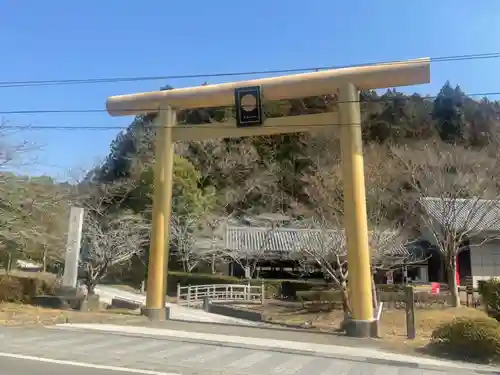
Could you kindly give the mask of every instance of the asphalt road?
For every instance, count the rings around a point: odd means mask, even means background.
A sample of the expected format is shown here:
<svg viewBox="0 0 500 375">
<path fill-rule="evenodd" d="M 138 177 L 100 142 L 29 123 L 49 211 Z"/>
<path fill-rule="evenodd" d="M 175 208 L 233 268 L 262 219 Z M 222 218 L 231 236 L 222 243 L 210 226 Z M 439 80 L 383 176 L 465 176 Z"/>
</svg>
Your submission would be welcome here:
<svg viewBox="0 0 500 375">
<path fill-rule="evenodd" d="M 130 372 L 124 371 L 123 372 L 106 369 L 100 369 L 68 365 L 57 363 L 51 363 L 15 358 L 0 357 L 0 375 L 66 375 L 70 374 L 79 375 L 89 375 L 90 373 L 93 375 L 107 375 L 130 374 Z"/>
<path fill-rule="evenodd" d="M 59 375 L 71 373 L 101 375 L 121 373 L 131 373 L 152 375 L 315 375 L 445 375 L 453 372 L 422 370 L 422 369 L 353 361 L 324 357 L 317 355 L 296 354 L 268 349 L 262 350 L 223 345 L 161 338 L 133 337 L 94 332 L 72 331 L 40 328 L 32 329 L 14 329 L 0 328 L 0 375 Z"/>
</svg>

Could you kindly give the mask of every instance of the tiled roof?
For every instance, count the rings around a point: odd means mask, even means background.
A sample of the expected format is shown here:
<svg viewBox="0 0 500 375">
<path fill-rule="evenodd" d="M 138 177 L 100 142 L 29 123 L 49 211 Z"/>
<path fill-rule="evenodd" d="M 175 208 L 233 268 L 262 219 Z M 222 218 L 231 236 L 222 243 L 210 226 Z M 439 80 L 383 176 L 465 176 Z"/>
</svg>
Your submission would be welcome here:
<svg viewBox="0 0 500 375">
<path fill-rule="evenodd" d="M 345 246 L 345 238 L 344 231 L 340 230 L 303 229 L 285 228 L 270 229 L 265 227 L 242 227 L 228 226 L 226 233 L 226 249 L 232 251 L 237 251 L 243 254 L 254 255 L 269 253 L 288 255 L 299 252 L 303 249 L 308 248 L 317 253 L 329 252 L 333 250 L 332 247 L 336 247 L 341 248 Z M 402 245 L 396 245 L 389 251 L 392 256 L 404 256 L 408 255 L 408 250 Z M 390 241 L 391 232 L 381 232 L 377 242 L 381 244 L 385 240 Z"/>
<path fill-rule="evenodd" d="M 420 202 L 425 211 L 442 226 L 450 229 L 459 230 L 465 230 L 477 232 L 486 231 L 500 231 L 500 202 L 496 200 L 472 199 L 461 199 L 435 198 L 427 197 L 421 199 Z"/>
</svg>

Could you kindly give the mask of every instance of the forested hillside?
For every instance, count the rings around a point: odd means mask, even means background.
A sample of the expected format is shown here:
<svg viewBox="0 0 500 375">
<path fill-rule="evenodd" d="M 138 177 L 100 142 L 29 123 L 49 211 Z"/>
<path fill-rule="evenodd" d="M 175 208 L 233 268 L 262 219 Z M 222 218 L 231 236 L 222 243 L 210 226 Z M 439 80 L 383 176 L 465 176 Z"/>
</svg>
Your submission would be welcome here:
<svg viewBox="0 0 500 375">
<path fill-rule="evenodd" d="M 332 124 L 330 128 L 325 127 L 310 134 L 294 134 L 236 139 L 225 139 L 177 144 L 175 199 L 174 212 L 211 211 L 221 213 L 245 212 L 253 214 L 272 211 L 295 215 L 300 215 L 314 207 L 315 203 L 311 193 L 318 181 L 318 175 L 338 169 L 340 147 L 334 135 L 336 124 Z M 368 174 L 373 163 L 383 167 L 386 147 L 406 145 L 411 149 L 418 142 L 437 139 L 466 148 L 481 149 L 497 142 L 500 103 L 483 98 L 470 98 L 457 87 L 446 82 L 436 97 L 425 97 L 417 94 L 407 95 L 391 89 L 381 96 L 374 91 L 361 93 L 361 102 L 364 140 L 368 151 L 379 155 L 365 159 Z M 97 167 L 89 177 L 93 182 L 134 181 L 134 186 L 141 186 L 123 204 L 139 212 L 150 203 L 143 193 L 151 187 L 153 152 L 151 116 L 140 116 L 133 121 L 126 131 L 119 134 L 111 146 L 110 154 L 103 165 Z M 280 102 L 265 109 L 269 117 L 323 112 L 335 109 L 336 104 L 333 95 Z M 180 120 L 195 124 L 212 122 L 214 118 L 219 121 L 229 114 L 225 109 L 207 109 L 203 110 L 192 110 L 179 114 Z"/>
</svg>

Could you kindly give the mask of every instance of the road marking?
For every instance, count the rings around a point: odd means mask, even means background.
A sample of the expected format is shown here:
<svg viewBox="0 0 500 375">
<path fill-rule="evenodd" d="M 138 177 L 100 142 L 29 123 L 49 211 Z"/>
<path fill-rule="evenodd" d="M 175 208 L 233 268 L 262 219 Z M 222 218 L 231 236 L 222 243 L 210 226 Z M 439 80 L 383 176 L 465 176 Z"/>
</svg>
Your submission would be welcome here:
<svg viewBox="0 0 500 375">
<path fill-rule="evenodd" d="M 381 365 L 383 366 L 377 366 L 377 367 L 374 372 L 373 375 L 397 375 L 401 372 L 399 372 L 399 368 L 394 366 L 387 366 Z"/>
<path fill-rule="evenodd" d="M 201 345 L 181 345 L 174 348 L 168 346 L 173 344 L 166 343 L 166 348 L 160 351 L 150 352 L 152 353 L 146 354 L 147 358 L 162 359 L 170 358 L 176 356 L 186 355 L 189 352 L 196 350 L 200 350 Z"/>
<path fill-rule="evenodd" d="M 171 373 L 148 370 L 130 368 L 113 366 L 103 365 L 99 365 L 88 363 L 78 362 L 72 361 L 51 359 L 47 358 L 24 355 L 19 354 L 9 353 L 0 352 L 0 357 L 35 361 L 53 364 L 64 365 L 87 368 L 120 372 L 124 372 L 147 375 L 182 375 L 178 373 Z"/>
<path fill-rule="evenodd" d="M 255 352 L 229 364 L 226 366 L 228 367 L 240 369 L 246 369 L 257 363 L 261 362 L 273 356 L 272 355 L 272 354 L 268 352 L 260 351 L 259 352 Z"/>
<path fill-rule="evenodd" d="M 47 340 L 45 337 L 46 343 L 45 341 L 42 346 L 43 348 L 47 347 L 52 348 L 63 347 L 67 345 L 76 346 L 80 345 L 81 343 L 88 342 L 88 337 L 84 337 L 86 336 L 84 335 L 80 336 L 72 336 L 64 338 L 55 338 L 52 340 Z M 43 336 L 40 336 L 40 340 L 42 340 L 45 338 Z"/>
<path fill-rule="evenodd" d="M 353 366 L 353 364 L 348 362 L 338 361 L 332 361 L 325 370 L 318 375 L 332 375 L 330 374 L 346 375 L 350 372 Z"/>
<path fill-rule="evenodd" d="M 184 361 L 189 363 L 193 362 L 198 363 L 203 363 L 201 364 L 211 361 L 213 361 L 221 357 L 228 355 L 232 352 L 234 351 L 234 349 L 225 347 L 217 347 L 216 349 L 205 352 L 189 358 Z"/>
<path fill-rule="evenodd" d="M 112 339 L 100 341 L 95 341 L 92 343 L 81 345 L 76 346 L 72 347 L 72 351 L 79 353 L 84 352 L 86 352 L 99 349 L 103 350 L 107 347 L 114 346 L 118 346 L 118 348 L 121 344 L 130 342 L 130 340 L 123 341 L 125 340 L 117 339 Z"/>
<path fill-rule="evenodd" d="M 315 357 L 305 356 L 296 356 L 285 362 L 281 363 L 279 366 L 275 367 L 272 371 L 273 374 L 293 374 L 301 370 L 305 366 L 309 363 L 316 359 Z"/>
</svg>

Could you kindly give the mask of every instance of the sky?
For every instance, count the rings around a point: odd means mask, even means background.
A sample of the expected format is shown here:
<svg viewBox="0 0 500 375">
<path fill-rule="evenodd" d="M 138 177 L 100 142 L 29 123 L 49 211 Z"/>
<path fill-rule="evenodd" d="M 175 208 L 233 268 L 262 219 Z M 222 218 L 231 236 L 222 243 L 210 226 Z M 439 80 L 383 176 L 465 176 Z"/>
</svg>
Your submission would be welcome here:
<svg viewBox="0 0 500 375">
<path fill-rule="evenodd" d="M 161 76 L 351 65 L 371 62 L 482 53 L 500 52 L 497 41 L 500 36 L 500 1 L 496 0 L 420 0 L 416 2 L 389 0 L 336 1 L 332 0 L 253 0 L 249 2 L 221 0 L 210 1 L 194 0 L 104 0 L 71 1 L 55 0 L 0 0 L 0 82 L 124 77 Z M 260 76 L 243 76 L 212 79 L 188 79 L 33 87 L 0 87 L 0 118 L 12 126 L 59 126 L 72 128 L 67 130 L 27 128 L 9 135 L 12 143 L 25 141 L 34 147 L 25 166 L 26 173 L 51 175 L 60 179 L 72 178 L 102 160 L 108 152 L 110 143 L 117 135 L 118 129 L 88 129 L 88 127 L 126 127 L 132 117 L 111 117 L 104 111 L 106 98 L 115 95 L 156 90 L 167 83 L 175 87 L 196 86 L 204 82 L 213 83 L 254 78 Z M 402 88 L 402 91 L 435 95 L 446 80 L 459 85 L 465 92 L 474 94 L 500 92 L 499 59 L 433 63 L 431 70 L 431 84 Z M 77 110 L 104 109 L 97 113 L 13 114 L 8 111 Z"/>
</svg>

